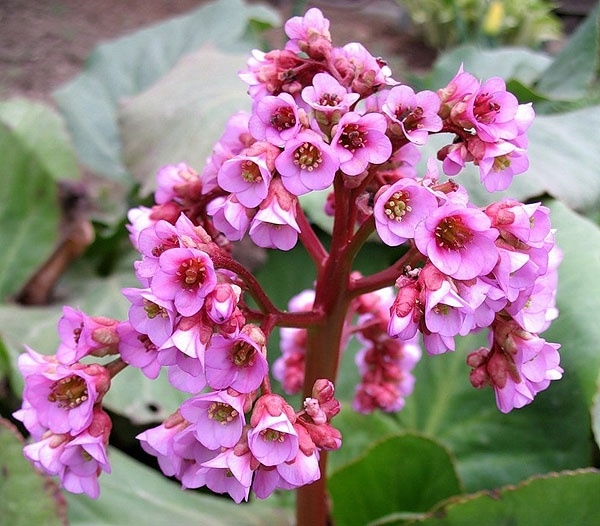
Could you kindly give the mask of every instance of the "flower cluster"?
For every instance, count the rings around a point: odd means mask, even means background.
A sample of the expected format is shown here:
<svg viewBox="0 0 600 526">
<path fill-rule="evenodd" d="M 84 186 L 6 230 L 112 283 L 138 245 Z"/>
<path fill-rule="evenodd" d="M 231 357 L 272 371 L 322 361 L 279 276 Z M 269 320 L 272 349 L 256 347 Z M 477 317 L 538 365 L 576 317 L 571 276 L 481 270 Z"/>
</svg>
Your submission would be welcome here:
<svg viewBox="0 0 600 526">
<path fill-rule="evenodd" d="M 73 347 L 85 347 L 80 342 L 88 337 L 92 340 L 101 328 L 87 330 L 96 322 L 89 318 L 89 324 L 78 331 L 74 342 L 65 341 L 55 356 L 44 356 L 28 348 L 19 358 L 18 367 L 25 380 L 22 408 L 13 415 L 24 424 L 36 441 L 25 446 L 24 455 L 39 468 L 52 475 L 57 475 L 65 488 L 74 493 L 85 493 L 94 498 L 99 496 L 98 476 L 102 471 L 111 472 L 106 449 L 112 425 L 109 416 L 101 409 L 101 400 L 110 387 L 110 375 L 107 369 L 98 364 L 85 365 L 69 359 Z"/>
<path fill-rule="evenodd" d="M 392 79 L 387 65 L 356 43 L 333 47 L 327 21 L 317 8 L 284 24 L 289 40 L 282 51 L 254 52 L 240 76 L 247 84 L 253 111 L 233 114 L 200 174 L 184 163 L 166 165 L 158 171 L 154 206 L 133 208 L 128 215 L 130 240 L 141 256 L 134 268 L 140 287 L 122 289 L 130 307 L 126 321 L 93 317 L 66 306 L 59 324 L 60 345 L 55 356 L 42 356 L 29 349 L 18 362 L 26 384 L 22 409 L 16 413 L 35 440 L 24 452 L 37 466 L 59 477 L 67 489 L 97 497 L 99 472 L 110 471 L 106 451 L 111 422 L 100 406 L 112 377 L 128 365 L 154 380 L 165 369 L 170 384 L 190 396 L 165 422 L 138 435 L 144 449 L 156 457 L 165 475 L 177 477 L 185 488 L 207 487 L 216 493 L 227 493 L 237 502 L 248 499 L 251 490 L 261 499 L 278 489 L 295 489 L 321 477 L 320 451 L 340 448 L 342 435 L 330 423 L 340 409 L 333 386 L 341 353 L 353 336 L 361 346 L 354 359 L 360 376 L 352 407 L 360 412 L 401 410 L 414 385 L 413 369 L 421 356 L 421 345 L 431 355 L 455 350 L 455 338 L 489 328 L 489 348 L 480 348 L 467 356 L 473 387 L 492 386 L 501 412 L 524 406 L 561 374 L 558 347 L 539 336 L 558 314 L 555 305 L 557 271 L 561 258 L 545 206 L 506 200 L 483 208 L 475 205 L 455 177 L 468 162 L 478 166 L 482 184 L 490 191 L 506 189 L 513 177 L 527 169 L 526 132 L 533 118 L 532 105 L 520 104 L 498 77 L 482 82 L 462 70 L 440 91 L 417 91 Z M 234 244 L 246 236 L 262 248 L 291 250 L 300 240 L 317 269 L 314 287 L 293 297 L 284 312 L 275 306 L 250 271 L 235 259 Z M 365 277 L 351 268 L 356 254 L 374 236 L 401 256 L 388 267 Z M 334 218 L 329 248 L 325 248 L 300 204 L 300 197 L 312 191 L 325 191 L 325 212 Z M 449 133 L 452 141 L 427 162 L 426 174 L 418 176 L 420 149 L 432 134 Z M 270 388 L 271 373 L 288 393 L 304 392 L 303 407 L 297 411 Z M 281 355 L 269 367 L 268 341 L 274 328 L 279 326 Z M 90 363 L 89 357 L 103 357 L 104 365 Z"/>
</svg>

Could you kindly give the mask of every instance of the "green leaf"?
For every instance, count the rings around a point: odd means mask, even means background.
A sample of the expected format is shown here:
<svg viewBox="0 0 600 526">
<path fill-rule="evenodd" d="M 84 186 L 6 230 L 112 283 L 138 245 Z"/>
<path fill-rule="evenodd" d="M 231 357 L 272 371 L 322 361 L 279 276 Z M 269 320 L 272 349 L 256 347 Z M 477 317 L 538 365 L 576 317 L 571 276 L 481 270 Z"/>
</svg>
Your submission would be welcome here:
<svg viewBox="0 0 600 526">
<path fill-rule="evenodd" d="M 35 157 L 40 166 L 52 177 L 56 180 L 69 179 L 77 179 L 79 175 L 75 153 L 66 129 L 65 123 L 61 116 L 52 108 L 48 105 L 25 99 L 12 99 L 12 100 L 0 102 L 0 122 L 8 127 L 31 156 Z"/>
<path fill-rule="evenodd" d="M 0 501 L 2 508 L 0 519 L 0 524 L 14 526 L 63 526 L 67 525 L 66 516 L 66 506 L 64 500 L 60 494 L 57 484 L 46 476 L 36 471 L 23 455 L 23 441 L 16 429 L 6 420 L 0 418 Z"/>
<path fill-rule="evenodd" d="M 336 524 L 366 524 L 380 517 L 393 513 L 410 513 L 427 511 L 442 499 L 460 493 L 460 485 L 453 468 L 452 458 L 444 447 L 430 439 L 410 434 L 406 434 L 386 439 L 365 450 L 363 457 L 330 475 L 328 487 L 333 502 L 332 513 Z"/>
<path fill-rule="evenodd" d="M 548 341 L 556 341 L 562 343 L 561 354 L 566 372 L 564 380 L 568 378 L 577 384 L 577 391 L 581 390 L 587 407 L 590 407 L 595 394 L 600 364 L 600 327 L 597 314 L 600 310 L 600 282 L 597 278 L 600 274 L 600 230 L 597 225 L 570 210 L 559 202 L 550 202 L 552 226 L 557 229 L 556 242 L 565 254 L 559 270 L 558 304 L 560 316 L 543 335 Z"/>
<path fill-rule="evenodd" d="M 249 20 L 257 20 L 274 24 L 278 21 L 274 11 L 263 6 L 247 5 L 241 0 L 222 0 L 202 6 L 188 15 L 180 17 L 152 26 L 120 39 L 98 46 L 87 61 L 86 70 L 72 81 L 58 89 L 54 94 L 61 111 L 65 116 L 81 162 L 97 173 L 130 185 L 130 177 L 121 157 L 121 145 L 117 117 L 117 105 L 123 98 L 133 96 L 145 90 L 163 75 L 168 72 L 183 55 L 196 50 L 209 43 L 221 50 L 247 50 L 256 42 L 247 40 L 246 28 Z"/>
<path fill-rule="evenodd" d="M 29 144 L 23 140 L 20 134 L 23 130 L 0 122 L 0 179 L 2 183 L 0 190 L 0 244 L 2 251 L 0 258 L 0 298 L 16 293 L 29 277 L 50 254 L 58 238 L 58 225 L 57 188 L 52 175 L 48 170 L 50 166 L 46 160 L 42 162 L 36 152 L 32 151 Z M 33 112 L 38 114 L 38 108 L 34 107 Z"/>
<path fill-rule="evenodd" d="M 597 91 L 599 87 L 598 82 L 600 78 L 600 8 L 597 4 L 595 9 L 589 14 L 587 20 L 581 24 L 551 65 L 546 69 L 536 85 L 536 89 L 547 96 L 557 99 L 568 100 L 575 100 L 585 97 L 593 88 Z"/>
<path fill-rule="evenodd" d="M 600 472 L 593 470 L 582 470 L 575 472 L 568 472 L 533 478 L 515 487 L 507 487 L 491 492 L 482 492 L 471 496 L 452 498 L 430 514 L 430 518 L 408 522 L 412 524 L 426 526 L 479 526 L 483 524 L 488 526 L 525 525 L 547 526 L 564 525 L 592 526 L 600 523 L 600 501 L 597 497 L 600 491 Z"/>
<path fill-rule="evenodd" d="M 109 455 L 112 471 L 111 475 L 103 474 L 100 480 L 101 494 L 97 500 L 90 499 L 84 495 L 67 495 L 70 526 L 136 526 L 142 523 L 147 526 L 160 526 L 170 524 L 184 525 L 237 526 L 257 526 L 265 524 L 276 526 L 287 526 L 291 524 L 291 519 L 286 511 L 264 501 L 260 501 L 237 505 L 228 499 L 204 495 L 190 490 L 182 491 L 179 486 L 157 472 L 131 459 L 115 449 L 111 449 Z"/>
<path fill-rule="evenodd" d="M 591 411 L 592 427 L 593 434 L 595 439 L 596 445 L 600 447 L 600 380 L 598 383 L 599 387 L 597 392 L 594 398 L 592 407 Z"/>
<path fill-rule="evenodd" d="M 246 63 L 248 55 L 228 53 L 209 47 L 183 57 L 173 69 L 147 90 L 135 97 L 129 99 L 120 107 L 119 116 L 123 146 L 123 158 L 126 166 L 141 185 L 143 194 L 148 194 L 154 189 L 157 170 L 166 164 L 184 162 L 201 172 L 214 144 L 224 131 L 227 119 L 234 113 L 243 110 L 250 110 L 250 99 L 247 95 L 247 90 L 237 73 Z"/>
</svg>

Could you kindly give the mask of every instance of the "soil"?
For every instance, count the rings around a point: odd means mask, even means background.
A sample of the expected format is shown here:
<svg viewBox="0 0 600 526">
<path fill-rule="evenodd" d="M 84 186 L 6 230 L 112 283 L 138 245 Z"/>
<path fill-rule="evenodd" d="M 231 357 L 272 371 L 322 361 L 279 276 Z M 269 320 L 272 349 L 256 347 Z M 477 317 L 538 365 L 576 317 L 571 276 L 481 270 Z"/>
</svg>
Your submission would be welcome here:
<svg viewBox="0 0 600 526">
<path fill-rule="evenodd" d="M 51 92 L 75 76 L 82 70 L 86 58 L 98 43 L 119 37 L 148 25 L 187 13 L 203 4 L 207 0 L 112 0 L 92 1 L 70 0 L 0 0 L 0 100 L 17 96 L 21 96 L 52 103 Z M 331 21 L 331 29 L 335 46 L 352 41 L 361 41 L 374 55 L 385 57 L 396 56 L 395 63 L 389 62 L 395 74 L 397 65 L 409 67 L 413 71 L 428 68 L 436 54 L 425 46 L 406 29 L 406 18 L 395 0 L 329 0 L 310 4 L 318 6 Z M 281 13 L 282 20 L 288 19 L 292 11 L 293 0 L 273 0 L 270 4 Z M 282 42 L 282 35 L 275 31 L 271 36 L 278 44 Z"/>
</svg>

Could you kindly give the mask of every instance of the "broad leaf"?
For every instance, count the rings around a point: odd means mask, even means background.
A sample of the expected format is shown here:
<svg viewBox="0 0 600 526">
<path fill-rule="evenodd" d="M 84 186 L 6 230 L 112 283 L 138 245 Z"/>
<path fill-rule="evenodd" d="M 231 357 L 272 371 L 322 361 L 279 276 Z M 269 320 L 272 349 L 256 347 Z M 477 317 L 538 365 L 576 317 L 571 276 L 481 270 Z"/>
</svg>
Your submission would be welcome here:
<svg viewBox="0 0 600 526">
<path fill-rule="evenodd" d="M 160 526 L 168 524 L 226 526 L 257 526 L 265 524 L 276 526 L 288 526 L 291 522 L 288 512 L 264 501 L 259 501 L 248 504 L 237 505 L 231 500 L 183 490 L 176 484 L 157 472 L 131 459 L 115 449 L 111 449 L 109 457 L 112 469 L 111 475 L 103 474 L 100 479 L 101 494 L 98 500 L 90 499 L 84 495 L 66 495 L 69 506 L 69 520 L 71 526 L 136 526 L 142 523 L 147 526 Z"/>
<path fill-rule="evenodd" d="M 34 157 L 43 169 L 56 180 L 79 178 L 79 173 L 74 150 L 66 130 L 65 122 L 59 114 L 48 105 L 24 99 L 13 99 L 6 101 L 0 102 L 0 122 L 9 128 L 30 156 Z"/>
<path fill-rule="evenodd" d="M 53 171 L 61 162 L 54 163 L 48 150 L 53 140 L 40 136 L 30 142 L 23 137 L 24 130 L 18 123 L 7 125 L 5 121 L 0 121 L 0 179 L 2 183 L 0 190 L 0 244 L 2 251 L 0 258 L 0 300 L 8 295 L 16 293 L 29 277 L 50 254 L 58 238 L 58 214 L 57 189 Z M 33 115 L 43 114 L 37 105 L 31 107 L 32 115 L 22 106 L 17 109 L 24 111 L 20 122 L 27 121 Z M 41 151 L 34 151 L 31 147 L 40 147 Z M 49 159 L 41 157 L 49 153 Z M 48 131 L 51 137 L 52 127 Z M 14 115 L 7 121 L 13 120 Z"/>
<path fill-rule="evenodd" d="M 212 48 L 205 48 L 181 59 L 172 70 L 150 88 L 137 96 L 126 100 L 120 108 L 119 119 L 123 144 L 123 157 L 125 165 L 142 187 L 142 193 L 147 194 L 154 189 L 157 170 L 164 165 L 184 161 L 200 173 L 216 141 L 224 131 L 226 120 L 235 112 L 250 109 L 250 101 L 243 83 L 236 74 L 244 65 L 249 55 L 228 53 Z"/>
<path fill-rule="evenodd" d="M 88 60 L 86 70 L 72 81 L 60 88 L 55 94 L 60 109 L 66 118 L 81 162 L 97 173 L 127 184 L 132 183 L 121 157 L 121 145 L 117 119 L 117 105 L 122 98 L 132 96 L 143 91 L 171 69 L 182 56 L 209 43 L 222 50 L 247 50 L 257 42 L 246 39 L 248 22 L 256 18 L 264 24 L 274 24 L 278 20 L 272 10 L 262 6 L 245 4 L 240 0 L 221 0 L 217 2 L 205 4 L 188 15 L 175 18 L 97 47 Z"/>
<path fill-rule="evenodd" d="M 599 30 L 600 18 L 600 8 L 598 5 L 588 16 L 587 20 L 579 26 L 577 30 L 570 38 L 561 52 L 540 78 L 536 86 L 537 90 L 545 95 L 556 99 L 573 100 L 583 98 L 593 90 L 598 93 L 600 89 L 598 82 L 600 78 L 600 34 Z"/>
<path fill-rule="evenodd" d="M 416 435 L 406 434 L 388 438 L 365 450 L 362 457 L 331 475 L 328 481 L 328 488 L 333 501 L 332 512 L 336 524 L 366 524 L 380 517 L 393 513 L 411 513 L 427 511 L 441 500 L 460 493 L 460 485 L 453 468 L 453 461 L 447 450 L 439 444 L 429 439 Z"/>
<path fill-rule="evenodd" d="M 533 478 L 515 487 L 507 487 L 491 492 L 482 492 L 471 496 L 452 498 L 431 513 L 429 519 L 412 521 L 407 524 L 427 526 L 503 526 L 510 524 L 545 526 L 566 525 L 566 524 L 591 526 L 600 523 L 600 501 L 597 497 L 600 491 L 600 472 L 592 469 Z M 381 524 L 406 524 L 398 522 L 386 522 Z"/>
<path fill-rule="evenodd" d="M 46 476 L 36 471 L 23 455 L 23 440 L 16 430 L 8 421 L 0 419 L 0 499 L 1 507 L 0 524 L 15 526 L 63 526 L 67 524 L 65 502 L 60 493 L 57 484 Z"/>
</svg>

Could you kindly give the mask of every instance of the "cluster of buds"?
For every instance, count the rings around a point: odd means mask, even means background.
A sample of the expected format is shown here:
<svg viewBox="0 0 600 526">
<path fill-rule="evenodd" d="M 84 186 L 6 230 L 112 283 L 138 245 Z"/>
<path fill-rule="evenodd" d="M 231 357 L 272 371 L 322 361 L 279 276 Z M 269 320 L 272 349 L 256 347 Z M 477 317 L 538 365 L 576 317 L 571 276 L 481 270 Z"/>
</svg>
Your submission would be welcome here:
<svg viewBox="0 0 600 526">
<path fill-rule="evenodd" d="M 539 336 L 557 315 L 555 305 L 557 270 L 561 257 L 545 206 L 508 200 L 481 208 L 470 202 L 468 193 L 454 178 L 468 162 L 478 166 L 482 183 L 489 191 L 502 190 L 527 167 L 526 132 L 534 116 L 531 105 L 519 103 L 498 77 L 482 83 L 461 69 L 442 90 L 418 92 L 393 80 L 386 64 L 357 43 L 333 47 L 328 22 L 317 8 L 284 24 L 288 40 L 284 49 L 265 53 L 255 51 L 240 76 L 248 85 L 253 111 L 233 114 L 200 174 L 184 163 L 165 166 L 158 172 L 154 206 L 134 208 L 128 214 L 130 240 L 141 255 L 134 268 L 141 287 L 122 290 L 130 305 L 127 321 L 93 317 L 66 306 L 59 324 L 61 344 L 55 357 L 44 357 L 30 350 L 18 362 L 26 383 L 22 409 L 16 413 L 37 442 L 26 446 L 26 454 L 35 464 L 60 477 L 66 489 L 98 496 L 98 473 L 110 470 L 106 453 L 110 421 L 99 405 L 112 377 L 126 366 L 136 367 L 152 380 L 165 368 L 171 385 L 191 396 L 163 423 L 138 435 L 145 450 L 156 456 L 163 471 L 189 488 L 207 487 L 241 502 L 252 492 L 263 499 L 277 489 L 294 489 L 320 478 L 319 451 L 340 448 L 341 435 L 330 423 L 339 410 L 332 383 L 340 354 L 353 335 L 362 346 L 355 359 L 361 379 L 355 393 L 354 409 L 361 412 L 401 410 L 414 385 L 412 370 L 421 356 L 421 344 L 429 355 L 455 350 L 455 337 L 489 328 L 491 347 L 478 349 L 467 357 L 474 387 L 493 386 L 501 412 L 525 405 L 562 374 L 557 347 Z M 315 287 L 292 298 L 286 312 L 276 308 L 252 274 L 233 257 L 233 243 L 247 236 L 260 247 L 290 251 L 300 240 L 317 267 Z M 357 252 L 375 235 L 387 246 L 403 248 L 401 258 L 387 268 L 367 277 L 351 270 Z M 333 220 L 330 249 L 325 249 L 302 209 L 299 197 L 313 191 L 328 191 L 324 207 Z M 275 326 L 281 328 L 281 356 L 273 361 L 272 374 L 289 394 L 304 391 L 304 405 L 297 411 L 271 390 L 267 343 Z M 435 133 L 450 133 L 452 141 L 428 161 L 425 175 L 417 175 L 420 148 Z M 332 326 L 338 341 L 315 353 L 309 337 Z M 83 365 L 80 360 L 90 356 L 115 357 L 105 365 Z M 324 352 L 333 354 L 323 375 L 313 373 Z M 438 160 L 446 177 L 438 175 Z"/>
</svg>

